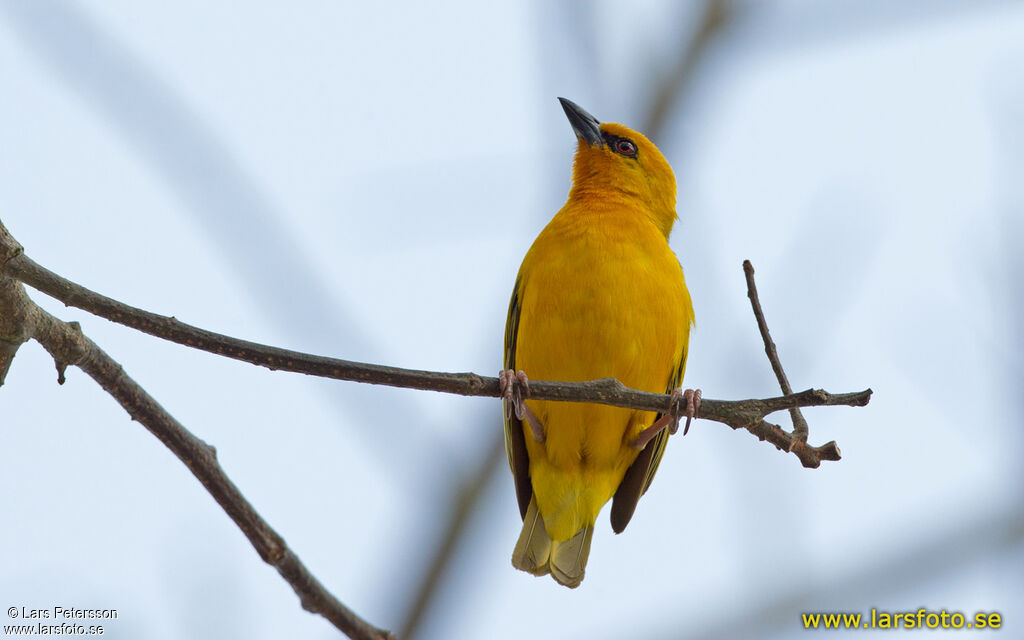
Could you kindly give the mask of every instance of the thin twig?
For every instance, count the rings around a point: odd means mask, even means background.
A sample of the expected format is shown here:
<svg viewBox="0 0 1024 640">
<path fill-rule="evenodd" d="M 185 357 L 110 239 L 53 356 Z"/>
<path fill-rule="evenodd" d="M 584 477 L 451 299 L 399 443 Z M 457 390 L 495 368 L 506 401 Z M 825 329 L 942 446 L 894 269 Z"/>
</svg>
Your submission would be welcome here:
<svg viewBox="0 0 1024 640">
<path fill-rule="evenodd" d="M 748 290 L 748 296 L 750 300 L 760 333 L 763 339 L 766 353 L 780 385 L 782 392 L 786 395 L 792 394 L 792 389 L 780 361 L 775 344 L 771 338 L 759 300 L 754 279 L 754 269 L 750 260 L 744 260 L 743 264 Z M 789 409 L 794 424 L 793 435 L 795 439 L 803 442 L 807 441 L 809 431 L 807 423 L 798 407 L 794 406 Z"/>
<path fill-rule="evenodd" d="M 248 538 L 264 562 L 276 568 L 300 598 L 303 608 L 322 616 L 351 638 L 359 640 L 384 640 L 394 638 L 388 631 L 376 628 L 343 605 L 310 572 L 277 532 L 259 515 L 218 463 L 215 449 L 191 433 L 165 410 L 107 354 L 82 333 L 77 323 L 63 322 L 39 307 L 27 297 L 22 284 L 0 274 L 0 316 L 5 321 L 18 317 L 24 320 L 24 329 L 49 352 L 56 362 L 61 382 L 66 366 L 78 366 L 115 398 L 134 420 L 139 421 L 183 462 Z M 11 309 L 18 309 L 17 315 L 8 315 Z"/>
</svg>

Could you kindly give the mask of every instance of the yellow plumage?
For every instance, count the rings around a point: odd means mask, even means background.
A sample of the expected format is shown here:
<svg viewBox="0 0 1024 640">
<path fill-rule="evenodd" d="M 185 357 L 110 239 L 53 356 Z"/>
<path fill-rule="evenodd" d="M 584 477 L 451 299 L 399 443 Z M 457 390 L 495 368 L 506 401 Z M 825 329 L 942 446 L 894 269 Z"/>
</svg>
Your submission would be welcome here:
<svg viewBox="0 0 1024 640">
<path fill-rule="evenodd" d="M 670 165 L 646 137 L 619 124 L 600 124 L 573 103 L 562 101 L 579 138 L 569 200 L 539 235 L 523 260 L 514 290 L 506 330 L 505 369 L 522 369 L 531 379 L 577 381 L 614 377 L 629 387 L 663 393 L 680 386 L 694 313 L 680 266 L 667 241 L 675 219 L 675 180 Z M 560 583 L 575 587 L 582 580 L 594 522 L 603 505 L 614 496 L 612 527 L 621 532 L 654 474 L 669 432 L 663 431 L 640 453 L 628 444 L 657 419 L 657 413 L 592 404 L 526 400 L 544 428 L 545 440 L 540 443 L 514 415 L 506 421 L 506 442 L 525 524 L 512 559 L 515 567 L 540 575 L 551 572 Z"/>
</svg>

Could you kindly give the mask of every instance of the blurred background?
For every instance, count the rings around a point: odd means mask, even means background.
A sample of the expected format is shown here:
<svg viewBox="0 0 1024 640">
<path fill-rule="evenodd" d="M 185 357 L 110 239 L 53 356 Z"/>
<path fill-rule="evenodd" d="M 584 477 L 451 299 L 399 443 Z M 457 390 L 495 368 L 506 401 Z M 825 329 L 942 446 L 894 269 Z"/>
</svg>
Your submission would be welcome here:
<svg viewBox="0 0 1024 640">
<path fill-rule="evenodd" d="M 509 558 L 521 524 L 502 450 L 499 402 L 279 374 L 151 338 L 29 292 L 38 303 L 81 327 L 193 433 L 216 446 L 227 474 L 331 591 L 369 621 L 415 638 L 786 638 L 799 631 L 801 611 L 999 611 L 1009 638 L 1024 635 L 1024 502 L 1022 496 L 1024 333 L 1024 4 L 984 0 L 635 2 L 247 3 L 0 1 L 0 218 L 36 262 L 106 295 L 222 333 L 308 352 L 406 367 L 497 374 L 507 302 L 519 262 L 535 235 L 565 200 L 575 139 L 555 97 L 567 96 L 598 116 L 646 131 L 676 168 L 680 219 L 671 241 L 685 271 L 698 313 L 686 383 L 719 400 L 778 394 L 746 297 L 741 261 L 752 259 L 769 325 L 794 388 L 876 392 L 868 408 L 807 409 L 812 444 L 837 440 L 844 460 L 812 470 L 745 433 L 699 420 L 686 438 L 673 438 L 656 480 L 626 532 L 615 537 L 602 512 L 584 585 L 574 592 L 512 569 Z M 34 342 L 23 346 L 0 393 L 0 606 L 117 608 L 106 638 L 333 638 L 337 631 L 309 613 L 180 462 L 78 369 L 61 388 L 48 355 Z"/>
</svg>

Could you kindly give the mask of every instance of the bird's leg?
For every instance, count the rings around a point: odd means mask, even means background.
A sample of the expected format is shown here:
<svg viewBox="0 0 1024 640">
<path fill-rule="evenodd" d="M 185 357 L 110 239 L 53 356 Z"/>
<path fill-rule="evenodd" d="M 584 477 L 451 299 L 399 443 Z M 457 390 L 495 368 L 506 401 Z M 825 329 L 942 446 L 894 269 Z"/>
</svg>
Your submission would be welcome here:
<svg viewBox="0 0 1024 640">
<path fill-rule="evenodd" d="M 678 431 L 680 418 L 685 414 L 686 420 L 683 435 L 687 433 L 692 419 L 695 418 L 701 403 L 702 393 L 700 389 L 695 390 L 676 388 L 670 393 L 669 410 L 649 427 L 640 432 L 636 438 L 629 443 L 631 447 L 637 450 L 641 450 L 667 426 L 671 435 Z"/>
<path fill-rule="evenodd" d="M 529 395 L 529 379 L 523 370 L 515 371 L 510 369 L 500 371 L 498 375 L 502 396 L 506 403 L 506 417 L 510 417 L 513 409 L 517 418 L 521 421 L 525 420 L 529 425 L 534 439 L 539 443 L 543 443 L 546 438 L 543 425 L 523 399 L 523 395 Z"/>
</svg>

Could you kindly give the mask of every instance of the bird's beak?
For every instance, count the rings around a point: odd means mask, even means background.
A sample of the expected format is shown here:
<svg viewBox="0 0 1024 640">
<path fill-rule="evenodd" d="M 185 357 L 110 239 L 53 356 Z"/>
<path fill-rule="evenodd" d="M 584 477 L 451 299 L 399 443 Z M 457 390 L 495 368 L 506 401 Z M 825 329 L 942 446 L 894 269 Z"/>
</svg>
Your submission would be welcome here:
<svg viewBox="0 0 1024 640">
<path fill-rule="evenodd" d="M 599 127 L 600 123 L 597 119 L 581 107 L 570 100 L 560 97 L 559 100 L 576 135 L 591 146 L 604 146 L 604 140 Z"/>
</svg>

